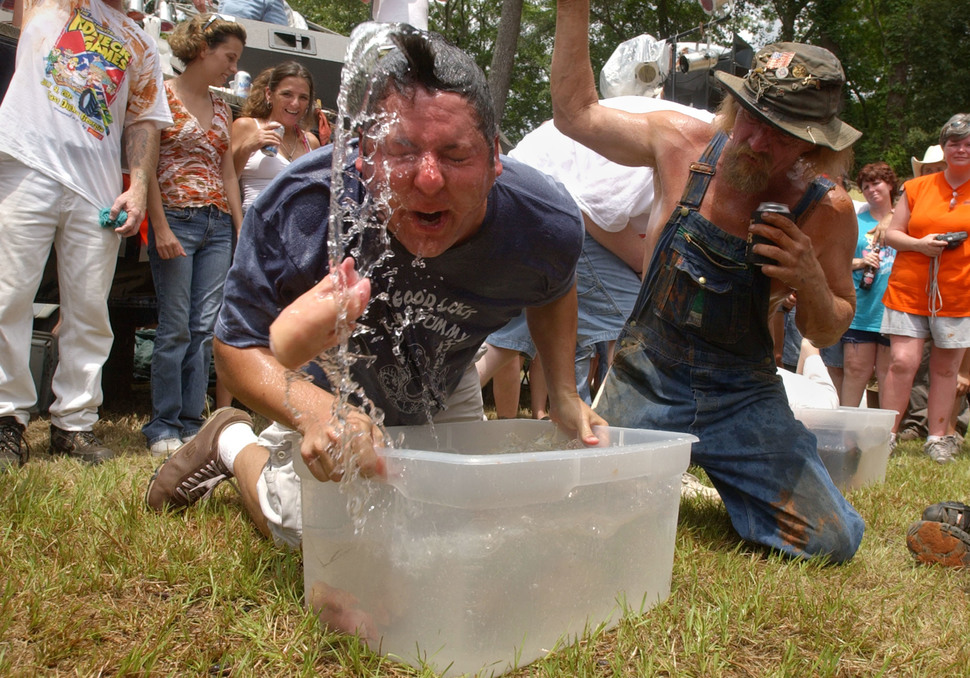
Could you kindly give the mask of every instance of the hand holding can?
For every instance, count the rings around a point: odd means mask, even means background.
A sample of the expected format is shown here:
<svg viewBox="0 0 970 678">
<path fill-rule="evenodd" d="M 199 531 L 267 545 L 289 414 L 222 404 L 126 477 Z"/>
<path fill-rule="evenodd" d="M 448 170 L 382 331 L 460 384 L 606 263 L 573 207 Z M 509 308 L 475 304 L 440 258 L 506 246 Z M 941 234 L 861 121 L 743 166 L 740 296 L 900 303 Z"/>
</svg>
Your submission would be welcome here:
<svg viewBox="0 0 970 678">
<path fill-rule="evenodd" d="M 749 232 L 747 240 L 746 255 L 746 262 L 753 265 L 760 266 L 767 264 L 772 265 L 778 265 L 777 261 L 769 257 L 755 253 L 752 248 L 753 245 L 758 244 L 775 245 L 775 242 L 766 237 Z M 759 206 L 753 213 L 751 217 L 751 223 L 760 223 L 764 224 L 763 217 L 763 213 L 776 213 L 786 217 L 791 218 L 791 213 L 788 206 L 782 203 L 768 202 L 762 202 Z"/>
<path fill-rule="evenodd" d="M 282 142 L 285 132 L 283 125 L 279 123 L 271 122 L 266 125 L 265 129 L 276 135 Z M 275 157 L 277 154 L 280 146 L 278 145 L 266 145 L 261 148 L 263 154 L 269 157 Z"/>
</svg>

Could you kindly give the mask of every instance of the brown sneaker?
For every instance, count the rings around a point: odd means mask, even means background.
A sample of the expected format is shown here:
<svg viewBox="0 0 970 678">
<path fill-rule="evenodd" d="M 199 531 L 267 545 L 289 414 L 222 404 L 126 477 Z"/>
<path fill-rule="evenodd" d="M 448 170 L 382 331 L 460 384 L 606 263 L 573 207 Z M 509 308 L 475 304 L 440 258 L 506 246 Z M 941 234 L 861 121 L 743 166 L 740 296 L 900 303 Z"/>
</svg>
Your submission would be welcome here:
<svg viewBox="0 0 970 678">
<path fill-rule="evenodd" d="M 99 464 L 116 456 L 115 452 L 103 445 L 92 431 L 72 431 L 62 429 L 52 424 L 50 428 L 50 454 L 66 456 L 93 465 Z"/>
<path fill-rule="evenodd" d="M 960 568 L 970 566 L 970 535 L 954 525 L 932 521 L 919 521 L 910 526 L 907 535 L 907 546 L 918 562 L 925 564 L 936 564 Z"/>
<path fill-rule="evenodd" d="M 29 458 L 29 448 L 24 437 L 25 427 L 13 416 L 0 417 L 0 473 L 14 466 L 23 466 Z"/>
<path fill-rule="evenodd" d="M 223 430 L 231 424 L 241 422 L 253 427 L 252 418 L 244 411 L 226 406 L 214 412 L 191 441 L 184 444 L 159 466 L 150 480 L 146 496 L 146 502 L 149 508 L 158 511 L 183 509 L 210 495 L 217 485 L 232 476 L 218 455 L 218 439 Z"/>
</svg>

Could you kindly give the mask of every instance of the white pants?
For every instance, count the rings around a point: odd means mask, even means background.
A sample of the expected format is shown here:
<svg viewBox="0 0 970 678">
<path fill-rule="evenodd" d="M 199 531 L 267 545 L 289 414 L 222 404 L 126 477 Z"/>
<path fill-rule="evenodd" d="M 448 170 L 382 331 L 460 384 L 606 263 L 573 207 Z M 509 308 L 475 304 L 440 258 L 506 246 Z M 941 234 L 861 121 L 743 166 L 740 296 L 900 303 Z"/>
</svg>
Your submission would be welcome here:
<svg viewBox="0 0 970 678">
<path fill-rule="evenodd" d="M 277 423 L 273 423 L 258 436 L 258 443 L 269 451 L 269 458 L 257 483 L 257 492 L 260 506 L 275 543 L 296 549 L 300 548 L 302 536 L 302 507 L 301 480 L 293 466 L 293 456 L 300 454 L 302 437 L 299 433 Z M 462 421 L 481 421 L 484 417 L 482 394 L 477 370 L 472 362 L 466 369 L 456 390 L 448 399 L 448 407 L 433 418 L 435 423 Z"/>
<path fill-rule="evenodd" d="M 56 248 L 61 320 L 58 337 L 59 363 L 53 376 L 52 389 L 57 398 L 50 408 L 52 424 L 67 430 L 90 430 L 98 418 L 97 410 L 102 401 L 101 370 L 112 346 L 113 336 L 108 318 L 107 299 L 116 266 L 120 238 L 115 232 L 99 226 L 99 208 L 77 193 L 5 154 L 0 153 L 0 336 L 0 416 L 13 416 L 26 425 L 29 421 L 29 410 L 38 398 L 29 367 L 33 318 L 32 306 L 52 245 Z"/>
</svg>

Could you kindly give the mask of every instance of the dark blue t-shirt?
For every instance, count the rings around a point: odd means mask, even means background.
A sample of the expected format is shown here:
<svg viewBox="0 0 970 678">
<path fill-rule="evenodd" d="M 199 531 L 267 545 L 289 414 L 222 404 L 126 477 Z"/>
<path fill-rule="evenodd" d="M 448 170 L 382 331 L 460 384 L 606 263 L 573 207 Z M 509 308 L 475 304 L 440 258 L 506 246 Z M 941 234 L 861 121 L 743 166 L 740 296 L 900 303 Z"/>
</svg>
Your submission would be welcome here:
<svg viewBox="0 0 970 678">
<path fill-rule="evenodd" d="M 543 173 L 503 156 L 503 171 L 490 191 L 485 219 L 475 235 L 438 256 L 418 261 L 391 237 L 391 253 L 371 272 L 372 298 L 351 339 L 351 349 L 369 359 L 357 361 L 351 374 L 367 395 L 384 413 L 387 426 L 426 423 L 428 414 L 438 412 L 486 337 L 527 307 L 542 306 L 562 296 L 571 288 L 585 232 L 580 212 L 561 185 Z M 269 345 L 269 328 L 282 309 L 321 280 L 329 270 L 328 239 L 332 149 L 328 146 L 298 159 L 278 176 L 247 211 L 241 237 L 225 287 L 225 298 L 214 333 L 225 344 L 240 348 Z M 362 197 L 363 189 L 352 170 L 344 185 L 351 195 Z M 326 388 L 326 380 L 319 371 L 309 370 L 315 381 Z"/>
</svg>

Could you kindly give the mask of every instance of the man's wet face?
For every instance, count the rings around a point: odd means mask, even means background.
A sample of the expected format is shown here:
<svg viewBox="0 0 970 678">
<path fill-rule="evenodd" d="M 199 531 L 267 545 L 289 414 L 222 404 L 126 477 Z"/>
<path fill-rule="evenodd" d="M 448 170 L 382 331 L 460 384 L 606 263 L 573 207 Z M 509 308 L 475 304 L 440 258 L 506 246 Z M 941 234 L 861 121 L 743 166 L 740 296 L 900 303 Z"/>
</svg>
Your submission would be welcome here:
<svg viewBox="0 0 970 678">
<path fill-rule="evenodd" d="M 372 192 L 386 190 L 391 215 L 387 225 L 389 231 L 413 254 L 424 257 L 434 257 L 471 237 L 481 225 L 486 210 L 488 194 L 501 169 L 495 140 L 485 140 L 478 128 L 478 121 L 474 108 L 460 95 L 448 92 L 431 92 L 418 88 L 410 97 L 395 92 L 387 98 L 377 128 L 370 133 L 362 146 L 363 157 L 358 159 L 358 167 Z"/>
</svg>

